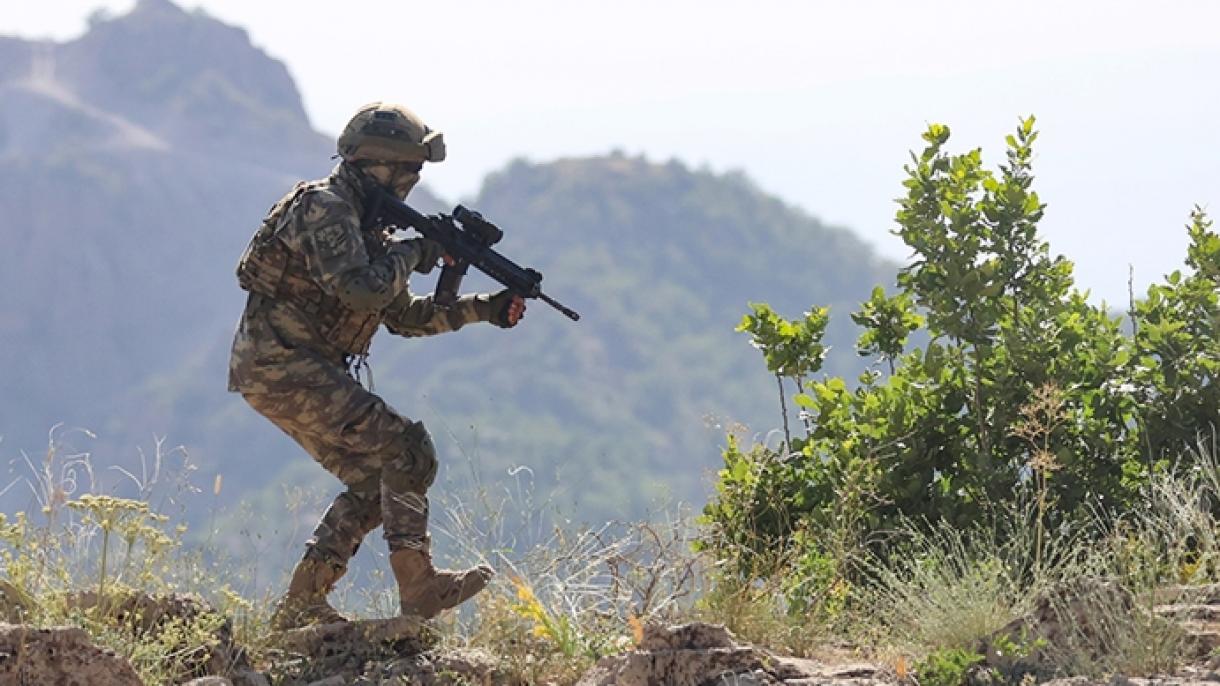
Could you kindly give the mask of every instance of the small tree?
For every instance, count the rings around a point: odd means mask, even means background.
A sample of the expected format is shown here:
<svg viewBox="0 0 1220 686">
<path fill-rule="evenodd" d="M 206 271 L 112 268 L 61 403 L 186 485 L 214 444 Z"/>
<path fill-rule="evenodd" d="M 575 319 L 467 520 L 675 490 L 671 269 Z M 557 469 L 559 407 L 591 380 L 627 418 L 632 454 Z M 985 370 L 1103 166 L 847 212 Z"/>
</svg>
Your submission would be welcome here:
<svg viewBox="0 0 1220 686">
<path fill-rule="evenodd" d="M 1212 223 L 1201 208 L 1195 207 L 1187 228 L 1190 240 L 1186 262 L 1190 275 L 1177 271 L 1168 275 L 1164 285 L 1153 284 L 1148 290 L 1146 299 L 1135 304 L 1132 313 L 1134 340 L 1125 360 L 1129 378 L 1116 390 L 1130 395 L 1139 409 L 1134 415 L 1142 440 L 1140 449 L 1146 458 L 1145 468 L 1164 466 L 1176 458 L 1184 444 L 1195 442 L 1200 431 L 1212 428 L 1220 415 L 1220 388 L 1217 377 L 1220 373 L 1220 239 L 1211 229 Z"/>
</svg>

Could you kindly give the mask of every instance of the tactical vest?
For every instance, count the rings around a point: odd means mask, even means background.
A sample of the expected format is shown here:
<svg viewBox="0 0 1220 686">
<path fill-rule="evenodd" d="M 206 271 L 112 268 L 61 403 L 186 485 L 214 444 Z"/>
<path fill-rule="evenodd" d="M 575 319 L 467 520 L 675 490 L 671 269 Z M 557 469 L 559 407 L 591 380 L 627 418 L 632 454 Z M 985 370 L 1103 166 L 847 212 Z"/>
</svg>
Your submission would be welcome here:
<svg viewBox="0 0 1220 686">
<path fill-rule="evenodd" d="M 299 182 L 284 198 L 273 206 L 243 253 L 236 270 L 239 284 L 246 291 L 291 304 L 311 318 L 325 342 L 347 355 L 362 356 L 367 354 L 371 340 L 382 320 L 381 313 L 358 312 L 345 307 L 339 299 L 323 291 L 310 276 L 303 256 L 289 248 L 278 234 L 282 227 L 299 216 L 296 210 L 305 194 L 326 186 L 328 181 Z M 386 253 L 385 243 L 366 230 L 362 234 L 370 259 L 376 259 Z"/>
</svg>

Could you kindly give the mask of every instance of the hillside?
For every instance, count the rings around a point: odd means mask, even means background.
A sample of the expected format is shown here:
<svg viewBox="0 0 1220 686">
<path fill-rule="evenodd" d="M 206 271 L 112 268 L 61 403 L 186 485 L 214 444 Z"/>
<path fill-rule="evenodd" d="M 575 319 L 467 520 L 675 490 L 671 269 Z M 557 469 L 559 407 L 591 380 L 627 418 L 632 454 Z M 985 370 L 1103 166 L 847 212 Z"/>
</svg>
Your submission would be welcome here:
<svg viewBox="0 0 1220 686">
<path fill-rule="evenodd" d="M 0 39 L 0 241 L 0 379 L 0 454 L 24 475 L 19 453 L 40 454 L 53 424 L 87 427 L 100 434 L 96 442 L 70 436 L 69 448 L 94 450 L 100 462 L 132 465 L 156 435 L 187 448 L 205 479 L 226 474 L 225 503 L 266 491 L 263 506 L 275 510 L 284 483 L 330 483 L 290 442 L 223 389 L 229 336 L 244 298 L 231 276 L 236 257 L 265 209 L 295 180 L 326 173 L 333 144 L 311 128 L 285 66 L 251 45 L 243 31 L 160 0 L 142 0 L 130 14 L 96 23 L 81 39 L 61 45 Z M 372 360 L 378 391 L 403 412 L 426 421 L 438 436 L 450 479 L 469 481 L 464 454 L 479 478 L 498 484 L 509 467 L 527 466 L 543 492 L 562 482 L 557 498 L 569 513 L 590 518 L 638 514 L 662 493 L 702 502 L 727 420 L 764 433 L 776 424 L 774 391 L 744 336 L 731 331 L 751 299 L 765 299 L 791 316 L 817 302 L 844 314 L 894 271 L 848 231 L 832 228 L 764 193 L 739 174 L 721 174 L 614 153 L 603 157 L 514 163 L 490 176 L 471 205 L 505 227 L 504 253 L 545 273 L 547 290 L 585 315 L 577 325 L 533 302 L 525 325 L 511 333 L 480 326 L 440 340 L 377 340 Z M 841 315 L 827 339 L 836 346 L 829 372 L 854 368 L 853 337 Z M 420 188 L 409 201 L 427 212 L 443 204 Z M 487 281 L 471 277 L 470 288 L 489 289 Z"/>
</svg>

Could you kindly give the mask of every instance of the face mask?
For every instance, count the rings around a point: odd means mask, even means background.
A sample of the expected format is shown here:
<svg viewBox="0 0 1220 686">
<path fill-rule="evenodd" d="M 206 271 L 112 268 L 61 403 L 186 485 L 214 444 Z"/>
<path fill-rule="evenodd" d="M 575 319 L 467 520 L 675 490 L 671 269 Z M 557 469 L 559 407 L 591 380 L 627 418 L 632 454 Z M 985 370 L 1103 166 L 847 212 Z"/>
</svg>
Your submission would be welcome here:
<svg viewBox="0 0 1220 686">
<path fill-rule="evenodd" d="M 404 200 L 407 195 L 420 179 L 420 172 L 422 168 L 422 163 L 416 162 L 414 163 L 381 163 L 364 167 L 365 173 L 380 186 L 385 190 Z"/>
<path fill-rule="evenodd" d="M 420 175 L 418 171 L 413 171 L 399 165 L 392 174 L 389 184 L 395 194 L 404 200 L 420 179 Z"/>
</svg>

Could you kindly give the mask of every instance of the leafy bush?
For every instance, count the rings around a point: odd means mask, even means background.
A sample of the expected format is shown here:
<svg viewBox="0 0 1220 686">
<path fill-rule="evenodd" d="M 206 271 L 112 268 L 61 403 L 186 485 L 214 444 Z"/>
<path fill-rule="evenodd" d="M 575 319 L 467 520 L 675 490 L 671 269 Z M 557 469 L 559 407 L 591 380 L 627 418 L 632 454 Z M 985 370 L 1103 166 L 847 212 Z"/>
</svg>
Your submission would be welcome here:
<svg viewBox="0 0 1220 686">
<path fill-rule="evenodd" d="M 926 656 L 916 667 L 916 675 L 920 686 L 960 686 L 966 682 L 966 677 L 970 668 L 984 660 L 983 656 L 970 651 L 955 648 L 935 651 Z"/>
<path fill-rule="evenodd" d="M 728 442 L 714 500 L 705 510 L 706 544 L 748 578 L 753 558 L 781 555 L 831 557 L 837 569 L 830 575 L 817 565 L 823 582 L 799 585 L 794 608 L 818 602 L 859 553 L 887 552 L 891 533 L 912 520 L 964 530 L 1003 513 L 1013 503 L 1035 503 L 1035 563 L 1040 565 L 1047 532 L 1099 510 L 1113 515 L 1130 511 L 1153 475 L 1166 471 L 1220 412 L 1220 390 L 1214 381 L 1220 366 L 1220 241 L 1202 210 L 1192 212 L 1186 274 L 1175 271 L 1131 309 L 1129 334 L 1105 305 L 1094 305 L 1074 286 L 1070 261 L 1052 256 L 1036 229 L 1046 207 L 1032 188 L 1034 119 L 1028 118 L 1007 139 L 1007 160 L 994 172 L 984 168 L 980 149 L 954 155 L 945 150 L 950 129 L 933 124 L 923 136 L 926 146 L 907 167 L 896 232 L 913 251 L 892 296 L 879 287 L 852 319 L 864 329 L 856 348 L 873 361 L 854 385 L 841 377 L 815 379 L 826 351 L 821 339 L 828 314 L 819 307 L 790 322 L 764 304 L 753 304 L 738 330 L 749 333 L 778 381 L 785 408 L 789 383 L 801 412 L 804 436 L 789 436 L 780 450 Z"/>
</svg>

